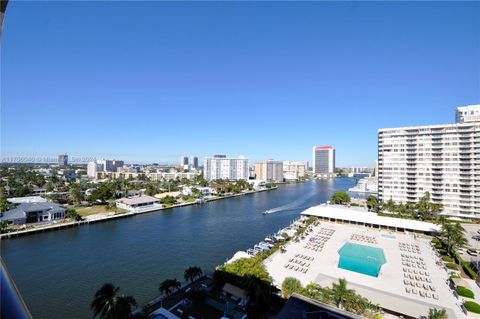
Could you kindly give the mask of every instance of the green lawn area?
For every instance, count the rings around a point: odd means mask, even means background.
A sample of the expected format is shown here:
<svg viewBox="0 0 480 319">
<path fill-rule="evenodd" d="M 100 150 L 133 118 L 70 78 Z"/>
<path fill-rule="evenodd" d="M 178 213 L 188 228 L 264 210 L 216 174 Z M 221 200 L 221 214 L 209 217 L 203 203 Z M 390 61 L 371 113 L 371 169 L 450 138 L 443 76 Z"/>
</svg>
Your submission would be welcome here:
<svg viewBox="0 0 480 319">
<path fill-rule="evenodd" d="M 106 213 L 110 212 L 117 213 L 123 213 L 127 212 L 126 210 L 118 208 L 108 208 L 107 206 L 101 205 L 92 205 L 94 206 L 84 207 L 74 207 L 75 210 L 83 217 L 95 214 Z"/>
</svg>

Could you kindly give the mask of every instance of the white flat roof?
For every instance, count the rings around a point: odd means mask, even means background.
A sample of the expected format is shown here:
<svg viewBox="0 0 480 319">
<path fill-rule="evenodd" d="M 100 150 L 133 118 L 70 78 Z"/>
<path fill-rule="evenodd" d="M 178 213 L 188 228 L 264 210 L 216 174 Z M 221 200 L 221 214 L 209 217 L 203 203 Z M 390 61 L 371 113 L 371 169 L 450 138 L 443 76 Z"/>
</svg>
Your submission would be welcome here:
<svg viewBox="0 0 480 319">
<path fill-rule="evenodd" d="M 118 201 L 127 205 L 135 205 L 149 203 L 153 202 L 157 202 L 159 201 L 157 198 L 145 195 L 143 195 L 141 196 L 129 198 L 123 198 L 118 200 Z"/>
<path fill-rule="evenodd" d="M 426 232 L 441 232 L 441 227 L 435 224 L 421 221 L 380 216 L 374 213 L 346 207 L 326 205 L 312 206 L 300 214 L 334 219 L 338 219 L 360 223 L 365 223 L 384 226 L 388 227 L 403 228 L 408 230 L 412 230 Z"/>
</svg>

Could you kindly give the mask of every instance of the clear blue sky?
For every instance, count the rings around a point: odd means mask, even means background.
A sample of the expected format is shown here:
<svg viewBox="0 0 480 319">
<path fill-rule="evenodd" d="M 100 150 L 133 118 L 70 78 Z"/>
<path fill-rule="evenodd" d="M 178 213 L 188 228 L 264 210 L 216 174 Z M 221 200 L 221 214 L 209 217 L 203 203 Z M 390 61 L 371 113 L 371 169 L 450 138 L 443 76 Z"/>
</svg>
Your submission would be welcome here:
<svg viewBox="0 0 480 319">
<path fill-rule="evenodd" d="M 328 2 L 249 2 L 243 3 L 221 2 L 26 2 L 12 1 L 7 10 L 2 41 L 1 126 L 2 156 L 50 156 L 65 152 L 73 156 L 90 156 L 138 161 L 177 162 L 181 154 L 195 154 L 200 157 L 211 154 L 245 155 L 254 161 L 271 158 L 286 160 L 311 160 L 312 145 L 332 145 L 336 148 L 337 166 L 372 165 L 376 158 L 377 128 L 454 122 L 454 108 L 459 105 L 476 104 L 480 102 L 480 2 Z"/>
</svg>

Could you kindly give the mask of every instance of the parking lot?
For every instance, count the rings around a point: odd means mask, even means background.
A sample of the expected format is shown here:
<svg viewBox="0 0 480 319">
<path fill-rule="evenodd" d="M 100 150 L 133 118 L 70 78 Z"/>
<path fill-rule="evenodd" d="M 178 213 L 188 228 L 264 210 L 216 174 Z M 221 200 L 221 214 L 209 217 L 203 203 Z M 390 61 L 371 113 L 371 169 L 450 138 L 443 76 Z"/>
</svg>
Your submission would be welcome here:
<svg viewBox="0 0 480 319">
<path fill-rule="evenodd" d="M 472 238 L 474 236 L 480 236 L 480 233 L 477 232 L 480 230 L 480 225 L 478 224 L 462 224 L 465 230 L 467 241 L 468 239 L 468 247 L 475 250 L 479 251 L 480 249 L 480 241 Z M 471 256 L 465 252 L 461 255 L 465 260 L 476 261 L 478 260 L 479 256 Z"/>
</svg>

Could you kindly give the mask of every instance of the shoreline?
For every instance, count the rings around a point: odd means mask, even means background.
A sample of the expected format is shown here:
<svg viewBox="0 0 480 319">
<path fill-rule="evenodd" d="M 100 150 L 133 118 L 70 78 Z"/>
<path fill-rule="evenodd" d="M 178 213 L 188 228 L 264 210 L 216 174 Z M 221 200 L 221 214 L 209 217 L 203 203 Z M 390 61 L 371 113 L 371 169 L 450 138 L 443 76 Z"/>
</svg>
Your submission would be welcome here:
<svg viewBox="0 0 480 319">
<path fill-rule="evenodd" d="M 258 193 L 268 191 L 277 190 L 278 186 L 267 189 L 263 189 L 254 191 L 249 191 L 241 193 L 224 196 L 206 200 L 204 203 L 193 202 L 177 204 L 167 207 L 147 209 L 139 211 L 134 211 L 113 215 L 105 216 L 79 221 L 74 221 L 62 223 L 52 224 L 42 227 L 34 228 L 1 234 L 0 235 L 0 239 L 7 239 L 31 235 L 38 233 L 59 230 L 65 229 L 66 228 L 77 227 L 93 223 L 104 222 L 121 218 L 125 218 L 147 213 L 152 213 L 165 210 L 194 205 L 203 205 L 215 201 Z"/>
</svg>

